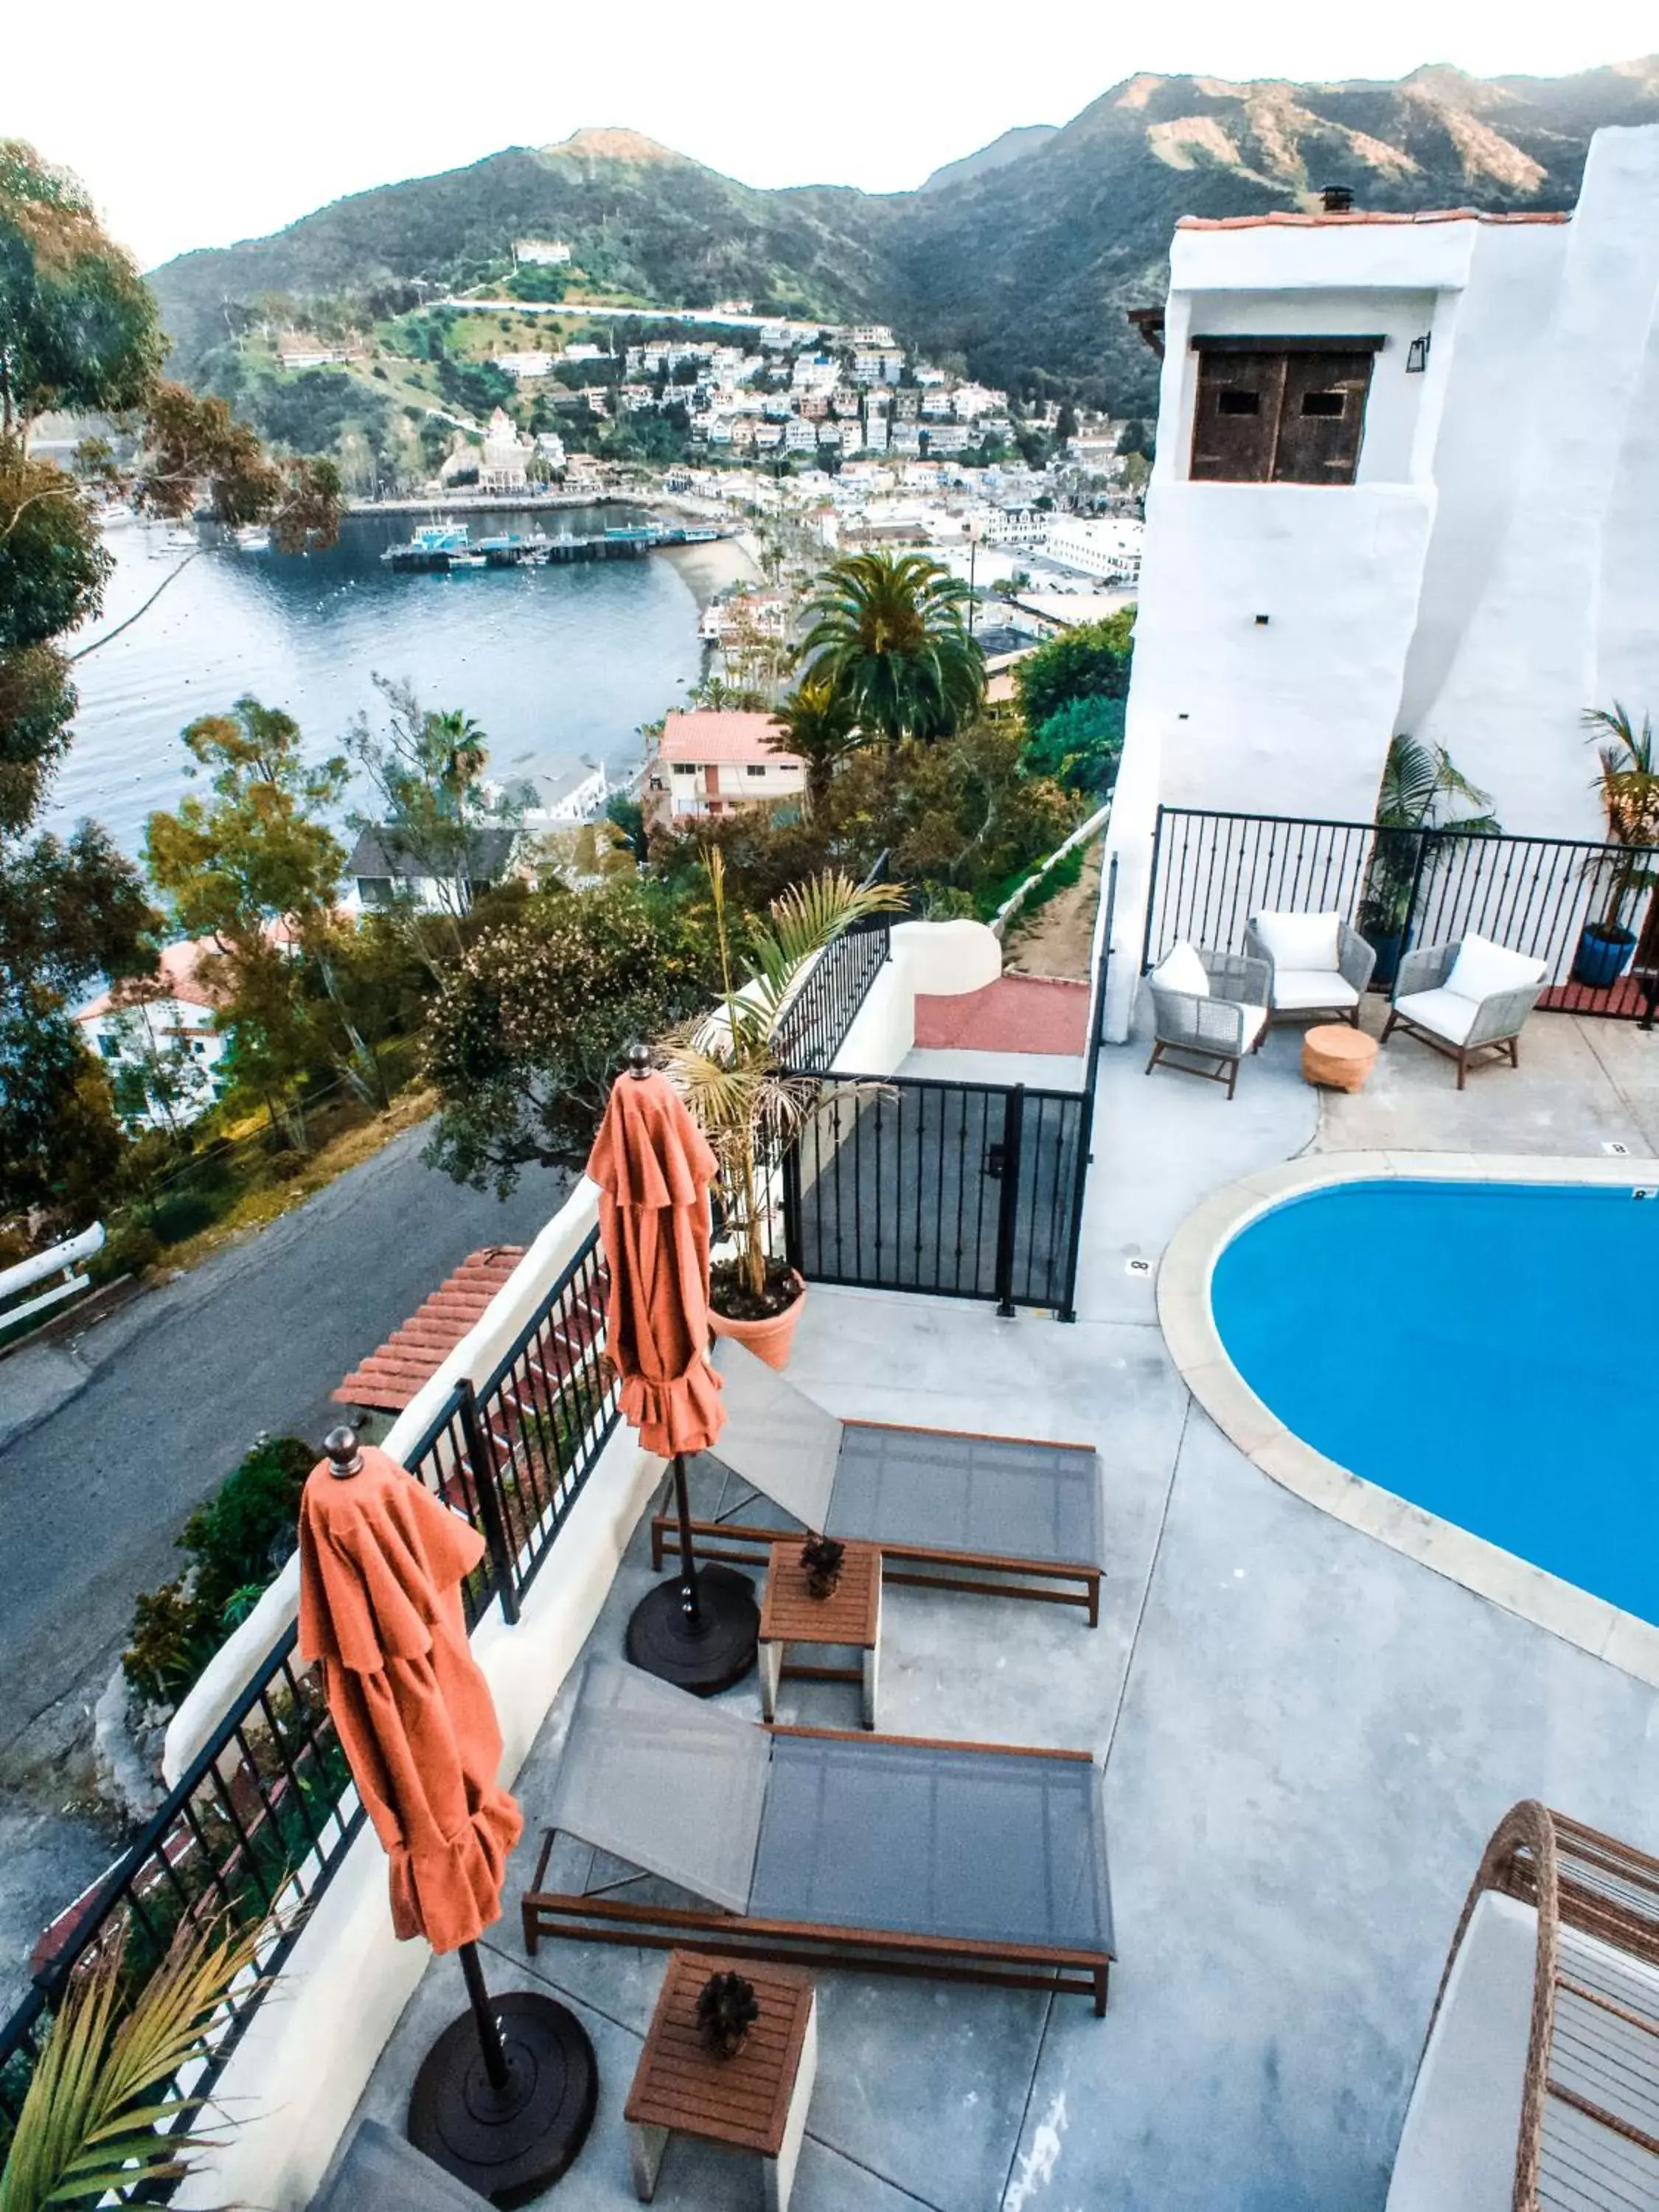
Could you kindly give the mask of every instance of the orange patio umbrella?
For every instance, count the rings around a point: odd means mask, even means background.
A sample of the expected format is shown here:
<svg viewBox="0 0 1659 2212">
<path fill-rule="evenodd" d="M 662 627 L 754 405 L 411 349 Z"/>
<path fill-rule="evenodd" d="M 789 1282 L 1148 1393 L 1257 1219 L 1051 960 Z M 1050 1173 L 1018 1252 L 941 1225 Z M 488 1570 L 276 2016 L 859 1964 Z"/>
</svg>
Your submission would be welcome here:
<svg viewBox="0 0 1659 2212">
<path fill-rule="evenodd" d="M 477 1954 L 477 1938 L 500 1917 L 504 1867 L 524 1825 L 515 1799 L 496 1781 L 503 1743 L 488 1685 L 471 1651 L 461 1608 L 461 1583 L 484 1555 L 483 1539 L 389 1455 L 337 1428 L 307 1482 L 301 1502 L 299 1648 L 303 1661 L 320 1663 L 328 1706 L 366 1813 L 388 1856 L 392 1927 L 400 1941 L 423 1936 L 440 1954 L 459 1949 L 472 2008 L 450 2025 L 422 2065 L 410 2103 L 409 2137 L 429 2156 L 500 2206 L 526 2203 L 563 2172 L 588 2131 L 598 2087 L 591 2045 L 575 2017 L 551 1999 L 523 1992 L 490 1999 Z"/>
<path fill-rule="evenodd" d="M 646 1449 L 672 1460 L 680 1542 L 681 1575 L 652 1590 L 631 1615 L 627 1635 L 627 1654 L 635 1665 L 698 1694 L 709 1695 L 740 1680 L 754 1663 L 759 1618 L 749 1578 L 724 1565 L 696 1566 L 684 1465 L 685 1455 L 713 1446 L 725 1424 L 720 1379 L 708 1359 L 709 1188 L 718 1171 L 715 1158 L 677 1092 L 638 1044 L 630 1050 L 629 1072 L 615 1082 L 586 1171 L 599 1189 L 600 1231 L 609 1272 L 606 1349 L 620 1378 L 622 1409 Z"/>
</svg>

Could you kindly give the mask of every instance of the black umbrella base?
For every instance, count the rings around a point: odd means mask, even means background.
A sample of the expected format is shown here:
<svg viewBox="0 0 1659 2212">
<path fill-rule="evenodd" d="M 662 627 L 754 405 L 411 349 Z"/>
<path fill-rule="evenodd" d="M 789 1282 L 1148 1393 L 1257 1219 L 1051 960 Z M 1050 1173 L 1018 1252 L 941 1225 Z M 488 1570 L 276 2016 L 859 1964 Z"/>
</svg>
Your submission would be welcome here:
<svg viewBox="0 0 1659 2212">
<path fill-rule="evenodd" d="M 567 2170 L 585 2142 L 596 2109 L 597 2068 L 591 2041 L 574 2014 L 552 1998 L 520 1990 L 491 2000 L 491 2010 L 499 2022 L 510 2075 L 507 2088 L 498 2094 L 489 2081 L 471 2010 L 446 2027 L 419 2069 L 411 2096 L 406 2135 L 417 2149 L 498 2208 L 523 2206 L 552 2185 Z"/>
<path fill-rule="evenodd" d="M 710 1564 L 697 1571 L 700 1626 L 694 1631 L 686 1621 L 678 1579 L 659 1583 L 637 1606 L 629 1620 L 626 1639 L 627 1656 L 635 1666 L 683 1689 L 705 1698 L 733 1686 L 750 1672 L 756 1662 L 759 1614 L 749 1577 L 730 1568 Z"/>
</svg>

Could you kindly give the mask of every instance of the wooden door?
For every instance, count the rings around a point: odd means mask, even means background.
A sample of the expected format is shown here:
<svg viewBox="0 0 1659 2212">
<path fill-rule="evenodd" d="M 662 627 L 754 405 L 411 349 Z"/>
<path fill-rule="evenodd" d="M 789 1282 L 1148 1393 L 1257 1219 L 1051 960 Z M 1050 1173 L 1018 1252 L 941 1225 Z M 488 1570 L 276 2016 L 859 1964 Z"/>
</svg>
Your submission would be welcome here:
<svg viewBox="0 0 1659 2212">
<path fill-rule="evenodd" d="M 1309 484 L 1351 484 L 1355 481 L 1372 363 L 1370 354 L 1324 354 L 1310 351 L 1288 355 L 1273 471 L 1273 481 Z"/>
<path fill-rule="evenodd" d="M 1226 350 L 1200 353 L 1189 474 L 1194 481 L 1265 482 L 1271 479 L 1287 363 L 1284 353 Z"/>
</svg>

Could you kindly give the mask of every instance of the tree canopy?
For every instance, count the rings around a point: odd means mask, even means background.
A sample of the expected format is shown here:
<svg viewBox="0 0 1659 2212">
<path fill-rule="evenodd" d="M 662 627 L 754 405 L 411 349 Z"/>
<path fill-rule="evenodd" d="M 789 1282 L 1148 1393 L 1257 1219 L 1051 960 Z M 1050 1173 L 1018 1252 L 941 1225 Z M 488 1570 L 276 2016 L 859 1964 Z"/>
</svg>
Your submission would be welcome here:
<svg viewBox="0 0 1659 2212">
<path fill-rule="evenodd" d="M 852 706 L 864 728 L 893 744 L 906 737 L 926 738 L 949 734 L 969 719 L 984 695 L 983 655 L 967 629 L 968 587 L 925 556 L 873 551 L 846 556 L 826 569 L 810 611 L 813 621 L 801 647 L 813 677 L 828 683 Z"/>
<path fill-rule="evenodd" d="M 1099 621 L 1078 625 L 1049 640 L 1015 665 L 1016 690 L 1028 730 L 1035 733 L 1060 709 L 1083 697 L 1127 698 L 1129 686 L 1135 609 L 1128 606 Z"/>
</svg>

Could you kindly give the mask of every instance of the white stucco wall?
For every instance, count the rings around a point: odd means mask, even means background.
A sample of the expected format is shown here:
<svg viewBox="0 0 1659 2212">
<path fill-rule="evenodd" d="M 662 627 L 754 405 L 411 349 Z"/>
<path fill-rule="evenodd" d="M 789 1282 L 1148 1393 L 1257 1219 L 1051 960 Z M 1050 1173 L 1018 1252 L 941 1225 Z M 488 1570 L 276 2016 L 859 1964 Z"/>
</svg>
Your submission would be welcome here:
<svg viewBox="0 0 1659 2212">
<path fill-rule="evenodd" d="M 1614 680 L 1638 715 L 1659 705 L 1659 631 L 1651 610 L 1659 593 L 1659 537 L 1650 520 L 1659 507 L 1659 451 L 1652 415 L 1659 331 L 1659 126 L 1599 131 L 1593 139 L 1576 216 L 1565 233 L 1553 313 L 1530 382 L 1525 431 L 1513 450 L 1514 500 L 1443 681 L 1424 708 L 1416 734 L 1448 745 L 1463 772 L 1492 793 L 1505 828 L 1530 833 L 1596 836 L 1601 825 L 1591 785 L 1595 763 L 1578 720 L 1586 706 L 1610 703 Z"/>
<path fill-rule="evenodd" d="M 952 995 L 980 989 L 1000 976 L 1002 955 L 1000 940 L 988 926 L 966 918 L 941 922 L 902 922 L 890 931 L 891 957 L 875 978 L 832 1064 L 837 1071 L 878 1076 L 893 1074 L 915 1043 L 914 1001 L 917 994 Z"/>
</svg>

